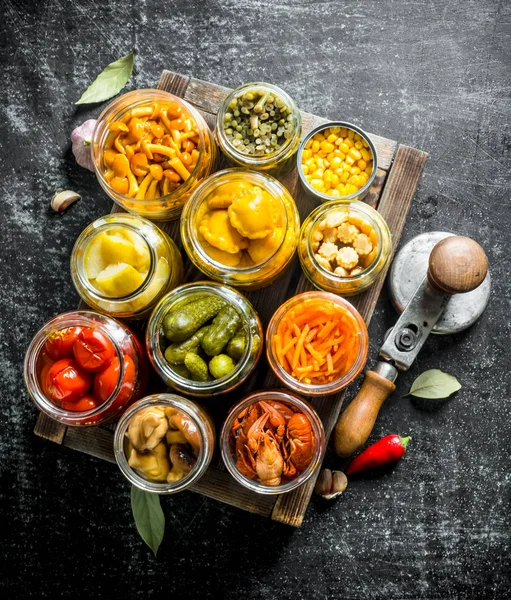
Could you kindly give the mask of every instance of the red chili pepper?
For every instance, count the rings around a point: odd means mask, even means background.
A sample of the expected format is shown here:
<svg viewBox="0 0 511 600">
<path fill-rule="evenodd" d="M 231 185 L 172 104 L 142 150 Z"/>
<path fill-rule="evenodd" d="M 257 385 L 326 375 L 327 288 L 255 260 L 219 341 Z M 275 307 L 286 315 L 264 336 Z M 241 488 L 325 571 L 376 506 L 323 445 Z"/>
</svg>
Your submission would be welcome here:
<svg viewBox="0 0 511 600">
<path fill-rule="evenodd" d="M 345 473 L 349 475 L 365 470 L 375 468 L 400 459 L 404 455 L 408 443 L 412 437 L 401 437 L 395 434 L 391 434 L 384 437 L 367 448 L 350 463 Z"/>
</svg>

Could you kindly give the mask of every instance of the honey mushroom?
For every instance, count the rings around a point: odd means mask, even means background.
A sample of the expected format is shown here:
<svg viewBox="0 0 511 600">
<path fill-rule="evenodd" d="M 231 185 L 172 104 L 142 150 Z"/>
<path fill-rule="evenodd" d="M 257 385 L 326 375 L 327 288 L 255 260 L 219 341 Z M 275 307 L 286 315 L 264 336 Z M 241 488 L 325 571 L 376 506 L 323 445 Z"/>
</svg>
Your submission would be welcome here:
<svg viewBox="0 0 511 600">
<path fill-rule="evenodd" d="M 150 406 L 135 414 L 130 422 L 126 435 L 128 439 L 128 462 L 129 466 L 151 481 L 174 483 L 186 476 L 192 470 L 196 463 L 196 458 L 200 451 L 201 443 L 198 429 L 191 419 L 175 409 L 161 406 Z"/>
<path fill-rule="evenodd" d="M 137 199 L 155 199 L 169 194 L 187 180 L 195 168 L 199 157 L 199 130 L 196 122 L 181 106 L 173 102 L 157 102 L 146 106 L 137 107 L 128 112 L 119 120 L 110 123 L 103 156 L 103 160 L 106 167 L 105 178 L 112 188 L 119 193 Z"/>
<path fill-rule="evenodd" d="M 370 265 L 376 256 L 378 248 L 378 242 L 376 234 L 370 223 L 352 211 L 339 209 L 333 209 L 317 226 L 311 233 L 311 244 L 315 259 L 319 265 L 328 271 L 340 277 L 353 277 L 359 274 Z"/>
</svg>

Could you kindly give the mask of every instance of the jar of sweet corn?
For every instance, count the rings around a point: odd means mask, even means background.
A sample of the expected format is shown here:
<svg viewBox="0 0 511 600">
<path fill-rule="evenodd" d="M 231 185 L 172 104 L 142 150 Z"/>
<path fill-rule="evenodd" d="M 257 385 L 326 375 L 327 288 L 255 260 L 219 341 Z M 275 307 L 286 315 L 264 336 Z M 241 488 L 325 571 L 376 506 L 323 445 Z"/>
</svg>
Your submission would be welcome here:
<svg viewBox="0 0 511 600">
<path fill-rule="evenodd" d="M 200 113 L 185 101 L 167 92 L 155 89 L 141 89 L 124 94 L 107 106 L 99 117 L 94 130 L 91 149 L 96 176 L 106 193 L 118 204 L 128 212 L 141 215 L 155 221 L 166 221 L 178 218 L 182 208 L 192 192 L 213 170 L 216 162 L 217 152 L 213 134 Z"/>
<path fill-rule="evenodd" d="M 298 251 L 300 262 L 304 273 L 314 286 L 320 289 L 346 296 L 354 295 L 363 292 L 378 278 L 390 261 L 392 249 L 391 234 L 386 222 L 380 214 L 367 204 L 357 201 L 348 202 L 339 200 L 324 203 L 311 212 L 304 222 L 301 230 Z"/>
<path fill-rule="evenodd" d="M 166 293 L 181 283 L 183 278 L 183 265 L 181 255 L 175 243 L 166 233 L 149 221 L 140 217 L 126 213 L 116 213 L 99 218 L 92 223 L 81 233 L 76 242 L 71 255 L 71 273 L 73 282 L 77 291 L 84 302 L 96 310 L 116 317 L 141 319 L 146 318 L 157 303 Z"/>
<path fill-rule="evenodd" d="M 297 167 L 301 183 L 306 193 L 317 201 L 322 202 L 338 198 L 350 200 L 361 200 L 367 194 L 376 175 L 378 163 L 376 148 L 369 135 L 357 126 L 343 122 L 331 122 L 315 128 L 301 141 L 297 158 Z"/>
<path fill-rule="evenodd" d="M 288 171 L 293 167 L 300 140 L 301 130 L 301 114 L 292 98 L 283 90 L 274 85 L 259 82 L 245 84 L 233 90 L 227 97 L 218 112 L 215 132 L 219 147 L 231 166 L 239 166 L 266 172 L 276 176 Z"/>
<path fill-rule="evenodd" d="M 233 168 L 217 172 L 197 188 L 182 214 L 181 223 L 181 236 L 186 253 L 197 268 L 211 279 L 242 289 L 253 290 L 266 286 L 274 282 L 291 262 L 297 246 L 300 224 L 298 211 L 292 195 L 280 182 L 267 174 L 245 169 Z"/>
</svg>

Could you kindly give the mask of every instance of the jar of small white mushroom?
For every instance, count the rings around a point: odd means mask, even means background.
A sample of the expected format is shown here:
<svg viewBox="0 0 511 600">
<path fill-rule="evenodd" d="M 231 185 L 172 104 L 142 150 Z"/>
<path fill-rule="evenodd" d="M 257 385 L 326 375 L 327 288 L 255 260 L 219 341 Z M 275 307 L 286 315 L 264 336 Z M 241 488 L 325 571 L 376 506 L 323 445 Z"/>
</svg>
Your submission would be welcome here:
<svg viewBox="0 0 511 600">
<path fill-rule="evenodd" d="M 316 288 L 345 296 L 349 296 L 361 293 L 374 283 L 387 267 L 391 258 L 392 248 L 391 233 L 385 220 L 375 209 L 361 201 L 349 201 L 337 200 L 324 203 L 311 212 L 301 227 L 298 253 L 303 272 Z"/>
<path fill-rule="evenodd" d="M 188 488 L 202 476 L 210 464 L 213 453 L 215 436 L 214 425 L 208 413 L 196 403 L 180 396 L 169 394 L 156 394 L 145 397 L 136 403 L 125 413 L 117 424 L 114 437 L 114 451 L 117 464 L 126 478 L 135 486 L 145 491 L 163 494 L 172 494 Z"/>
</svg>

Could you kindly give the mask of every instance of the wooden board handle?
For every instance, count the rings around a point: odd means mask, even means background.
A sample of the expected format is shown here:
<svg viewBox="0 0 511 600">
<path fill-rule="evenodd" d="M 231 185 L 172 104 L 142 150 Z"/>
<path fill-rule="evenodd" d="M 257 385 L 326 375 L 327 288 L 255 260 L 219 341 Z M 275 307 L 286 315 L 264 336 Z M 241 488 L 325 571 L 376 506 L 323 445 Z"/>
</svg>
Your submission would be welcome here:
<svg viewBox="0 0 511 600">
<path fill-rule="evenodd" d="M 342 457 L 349 457 L 361 448 L 369 437 L 382 404 L 395 389 L 394 383 L 373 371 L 367 371 L 359 392 L 341 415 L 336 423 L 334 435 L 334 445 L 336 453 Z"/>
</svg>

